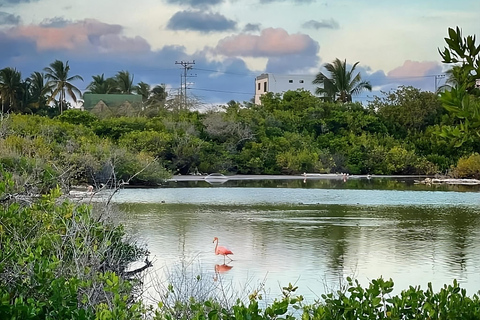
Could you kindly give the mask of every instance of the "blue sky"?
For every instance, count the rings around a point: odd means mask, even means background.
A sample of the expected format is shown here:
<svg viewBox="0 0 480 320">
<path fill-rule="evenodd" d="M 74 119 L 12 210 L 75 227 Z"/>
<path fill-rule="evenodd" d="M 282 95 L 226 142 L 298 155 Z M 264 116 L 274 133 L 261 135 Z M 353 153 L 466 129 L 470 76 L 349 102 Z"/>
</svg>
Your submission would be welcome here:
<svg viewBox="0 0 480 320">
<path fill-rule="evenodd" d="M 412 85 L 423 90 L 434 91 L 436 77 L 445 71 L 437 49 L 445 47 L 444 38 L 449 27 L 459 26 L 465 35 L 479 34 L 478 12 L 480 12 L 480 0 L 445 1 L 441 0 L 368 1 L 364 0 L 339 0 L 331 1 L 301 0 L 141 0 L 134 1 L 116 0 L 0 0 L 0 68 L 13 67 L 22 72 L 22 77 L 26 78 L 34 71 L 41 71 L 56 59 L 70 62 L 71 72 L 82 76 L 84 81 L 75 84 L 83 91 L 95 75 L 113 76 L 119 71 L 125 70 L 133 74 L 135 83 L 143 81 L 153 85 L 165 83 L 173 95 L 180 86 L 181 67 L 175 62 L 196 60 L 189 74 L 189 92 L 205 104 L 223 104 L 230 100 L 249 101 L 254 95 L 254 77 L 265 72 L 285 74 L 316 74 L 324 64 L 338 58 L 352 64 L 359 61 L 358 70 L 373 84 L 374 92 L 362 94 L 357 100 L 367 100 L 383 91 L 395 89 L 400 85 Z"/>
</svg>

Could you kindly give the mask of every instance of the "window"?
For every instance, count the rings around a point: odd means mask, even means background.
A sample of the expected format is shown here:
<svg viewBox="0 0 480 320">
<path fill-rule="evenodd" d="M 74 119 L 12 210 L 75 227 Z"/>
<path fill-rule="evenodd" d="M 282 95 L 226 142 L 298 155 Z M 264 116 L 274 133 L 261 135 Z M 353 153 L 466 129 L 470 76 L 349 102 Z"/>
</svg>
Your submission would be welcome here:
<svg viewBox="0 0 480 320">
<path fill-rule="evenodd" d="M 267 82 L 264 82 L 264 92 L 267 92 Z"/>
<path fill-rule="evenodd" d="M 289 80 L 289 83 L 293 83 L 293 80 Z"/>
<path fill-rule="evenodd" d="M 258 85 L 258 89 L 256 90 L 260 91 L 261 89 L 261 84 L 259 81 Z"/>
<path fill-rule="evenodd" d="M 304 80 L 299 80 L 299 83 L 304 83 Z"/>
</svg>

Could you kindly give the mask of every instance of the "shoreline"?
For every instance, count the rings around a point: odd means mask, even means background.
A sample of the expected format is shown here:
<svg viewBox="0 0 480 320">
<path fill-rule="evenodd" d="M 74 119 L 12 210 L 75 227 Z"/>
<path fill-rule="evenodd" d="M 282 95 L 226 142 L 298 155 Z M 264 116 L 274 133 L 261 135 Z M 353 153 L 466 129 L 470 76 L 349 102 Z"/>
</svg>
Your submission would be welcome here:
<svg viewBox="0 0 480 320">
<path fill-rule="evenodd" d="M 172 178 L 165 180 L 169 182 L 192 181 L 211 181 L 244 180 L 302 180 L 309 179 L 307 180 L 334 179 L 344 179 L 345 175 L 340 173 L 336 174 L 327 174 L 305 173 L 307 174 L 295 175 L 224 175 L 217 175 L 213 176 L 205 175 L 174 175 Z M 425 179 L 433 176 L 425 175 L 346 175 L 347 179 L 368 179 L 391 178 Z"/>
</svg>

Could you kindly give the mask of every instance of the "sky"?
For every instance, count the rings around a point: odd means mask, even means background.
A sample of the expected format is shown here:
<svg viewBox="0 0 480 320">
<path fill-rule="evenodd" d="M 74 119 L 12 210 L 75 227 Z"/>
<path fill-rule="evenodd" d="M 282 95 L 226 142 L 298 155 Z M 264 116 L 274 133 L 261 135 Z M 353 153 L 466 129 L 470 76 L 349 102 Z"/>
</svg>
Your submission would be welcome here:
<svg viewBox="0 0 480 320">
<path fill-rule="evenodd" d="M 187 71 L 187 93 L 205 105 L 224 104 L 232 99 L 239 102 L 249 101 L 253 98 L 255 77 L 263 73 L 310 75 L 323 71 L 322 66 L 338 58 L 350 64 L 358 63 L 356 70 L 373 85 L 373 91 L 361 94 L 353 100 L 366 102 L 401 85 L 410 85 L 426 91 L 433 91 L 443 80 L 441 76 L 449 66 L 442 64 L 438 50 L 443 48 L 449 27 L 461 27 L 464 36 L 480 33 L 478 19 L 480 0 L 405 0 L 401 1 L 333 0 L 168 0 L 0 0 L 0 68 L 11 67 L 20 71 L 24 79 L 35 71 L 40 71 L 56 60 L 69 61 L 71 75 L 80 75 L 85 80 L 73 83 L 83 92 L 95 75 L 113 76 L 120 71 L 127 71 L 133 74 L 135 84 L 142 81 L 151 85 L 166 84 L 171 96 L 178 93 L 183 72 L 182 62 L 192 63 Z"/>
</svg>

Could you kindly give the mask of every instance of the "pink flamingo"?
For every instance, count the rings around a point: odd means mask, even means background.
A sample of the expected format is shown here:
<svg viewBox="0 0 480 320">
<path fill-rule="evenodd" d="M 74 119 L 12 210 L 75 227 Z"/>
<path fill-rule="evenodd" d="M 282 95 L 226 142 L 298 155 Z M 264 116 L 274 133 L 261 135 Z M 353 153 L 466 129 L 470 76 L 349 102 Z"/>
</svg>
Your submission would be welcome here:
<svg viewBox="0 0 480 320">
<path fill-rule="evenodd" d="M 233 254 L 233 252 L 225 247 L 221 246 L 218 246 L 218 237 L 214 237 L 213 242 L 215 242 L 216 240 L 215 253 L 217 255 L 223 255 L 224 257 L 224 265 L 225 263 L 225 257 L 228 257 L 232 262 L 232 259 L 227 255 Z"/>
</svg>

